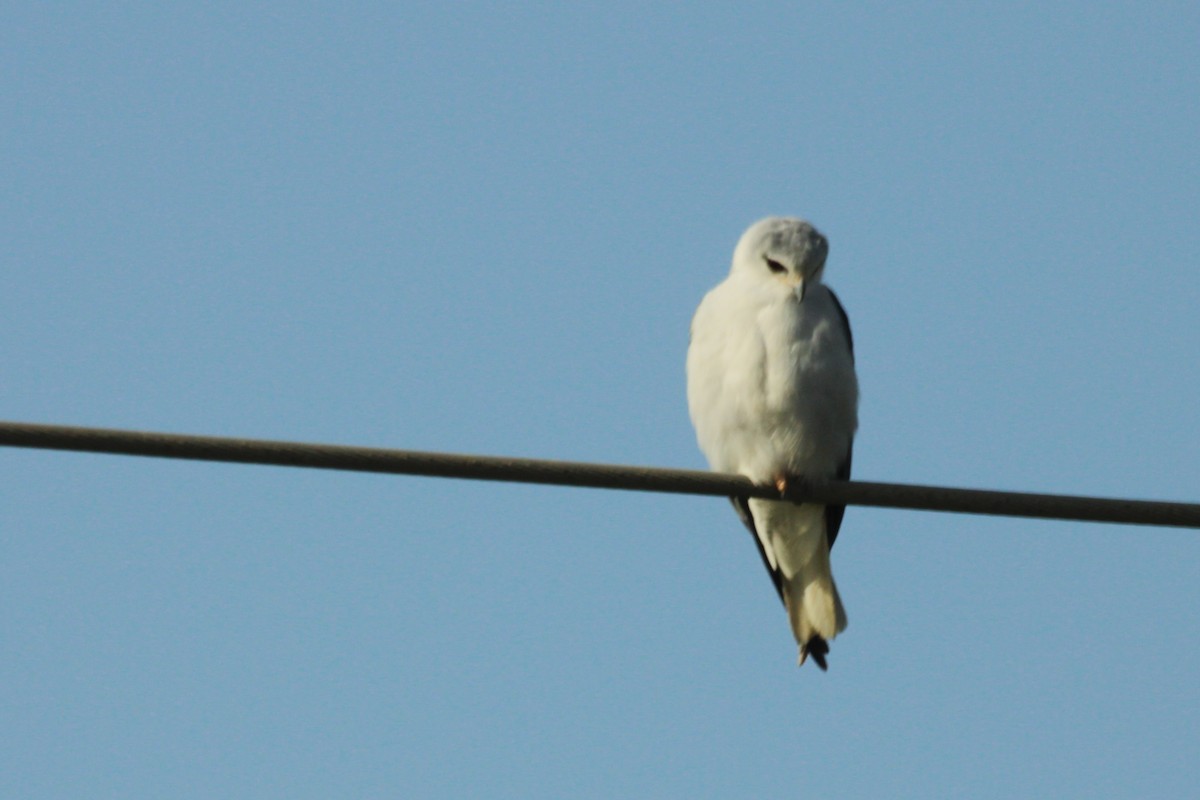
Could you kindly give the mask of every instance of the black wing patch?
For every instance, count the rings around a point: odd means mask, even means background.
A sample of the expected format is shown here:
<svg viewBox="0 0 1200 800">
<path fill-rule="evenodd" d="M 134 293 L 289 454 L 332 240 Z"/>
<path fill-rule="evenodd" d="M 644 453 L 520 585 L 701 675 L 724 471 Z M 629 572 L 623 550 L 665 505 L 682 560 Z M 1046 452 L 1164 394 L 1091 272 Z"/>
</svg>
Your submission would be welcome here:
<svg viewBox="0 0 1200 800">
<path fill-rule="evenodd" d="M 852 360 L 853 362 L 854 352 L 853 337 L 848 317 L 844 309 L 836 295 L 832 290 L 829 290 L 829 294 L 833 301 L 836 310 L 843 324 L 843 330 L 847 340 Z"/>
<path fill-rule="evenodd" d="M 763 563 L 771 578 L 781 602 L 784 602 L 782 587 L 782 574 L 778 569 L 772 567 L 766 553 L 761 540 L 756 530 L 755 524 L 748 504 L 750 499 L 743 497 L 731 497 L 730 500 L 739 516 L 751 534 Z"/>
<path fill-rule="evenodd" d="M 826 532 L 828 545 L 831 549 L 840 529 L 845 512 L 845 505 L 828 505 L 826 509 Z M 853 363 L 854 357 L 854 349 L 852 332 L 848 317 L 842 305 L 834 292 L 828 290 L 841 321 Z M 844 462 L 840 464 L 836 473 L 836 477 L 841 480 L 849 480 L 851 473 L 852 447 L 847 453 Z"/>
<path fill-rule="evenodd" d="M 844 517 L 845 511 L 845 505 L 826 505 L 825 510 L 825 519 L 827 546 L 831 549 L 836 539 Z M 839 467 L 836 473 L 836 477 L 841 480 L 849 480 L 851 473 L 852 447 L 847 453 L 845 460 Z"/>
</svg>

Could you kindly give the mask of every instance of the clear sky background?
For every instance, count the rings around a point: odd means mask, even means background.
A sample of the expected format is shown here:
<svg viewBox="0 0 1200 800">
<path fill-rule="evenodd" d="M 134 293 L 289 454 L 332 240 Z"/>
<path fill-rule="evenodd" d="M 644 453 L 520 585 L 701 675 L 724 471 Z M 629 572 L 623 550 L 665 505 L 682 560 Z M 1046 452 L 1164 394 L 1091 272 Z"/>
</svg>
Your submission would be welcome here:
<svg viewBox="0 0 1200 800">
<path fill-rule="evenodd" d="M 873 480 L 1200 501 L 1200 268 L 1200 7 L 1196 3 L 662 4 L 8 4 L 0 15 L 0 419 L 680 467 L 703 467 L 686 413 L 683 370 L 689 319 L 704 292 L 724 277 L 738 235 L 765 214 L 805 215 L 831 239 L 827 276 L 854 322 L 862 396 L 854 475 Z M 828 674 L 797 666 L 789 627 L 749 537 L 724 500 L 3 449 L 0 453 L 0 796 L 29 798 L 852 797 L 1185 797 L 1200 783 L 1200 542 L 1196 532 L 850 508 L 833 557 L 851 625 L 833 644 Z"/>
</svg>

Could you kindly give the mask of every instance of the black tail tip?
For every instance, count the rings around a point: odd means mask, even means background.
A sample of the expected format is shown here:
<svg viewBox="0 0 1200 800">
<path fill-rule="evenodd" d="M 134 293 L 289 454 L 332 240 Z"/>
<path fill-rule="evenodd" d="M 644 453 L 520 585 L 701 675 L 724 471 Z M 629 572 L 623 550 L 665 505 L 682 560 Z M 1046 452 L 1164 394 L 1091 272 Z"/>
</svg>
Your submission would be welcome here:
<svg viewBox="0 0 1200 800">
<path fill-rule="evenodd" d="M 823 671 L 827 671 L 827 664 L 826 657 L 829 652 L 829 646 L 827 641 L 819 636 L 813 636 L 806 644 L 802 650 L 803 654 L 811 657 L 814 663 Z"/>
</svg>

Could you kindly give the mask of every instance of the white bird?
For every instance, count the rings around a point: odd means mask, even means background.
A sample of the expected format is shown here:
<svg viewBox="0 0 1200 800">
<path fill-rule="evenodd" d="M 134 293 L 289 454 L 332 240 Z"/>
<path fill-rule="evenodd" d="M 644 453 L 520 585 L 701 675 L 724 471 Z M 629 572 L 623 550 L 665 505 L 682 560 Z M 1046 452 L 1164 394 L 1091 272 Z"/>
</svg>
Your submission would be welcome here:
<svg viewBox="0 0 1200 800">
<path fill-rule="evenodd" d="M 756 483 L 776 486 L 783 494 L 790 479 L 849 478 L 853 437 L 857 427 L 858 389 L 849 321 L 838 299 L 821 281 L 828 250 L 827 239 L 803 219 L 771 217 L 753 224 L 737 243 L 729 276 L 704 297 L 692 321 L 687 363 L 689 410 L 700 447 L 714 471 L 744 475 Z M 798 647 L 801 666 L 809 655 L 824 671 L 829 641 L 846 627 L 846 615 L 831 572 L 829 552 L 840 528 L 845 507 L 732 497 L 735 508 L 755 538 L 764 563 L 785 606 Z"/>
</svg>

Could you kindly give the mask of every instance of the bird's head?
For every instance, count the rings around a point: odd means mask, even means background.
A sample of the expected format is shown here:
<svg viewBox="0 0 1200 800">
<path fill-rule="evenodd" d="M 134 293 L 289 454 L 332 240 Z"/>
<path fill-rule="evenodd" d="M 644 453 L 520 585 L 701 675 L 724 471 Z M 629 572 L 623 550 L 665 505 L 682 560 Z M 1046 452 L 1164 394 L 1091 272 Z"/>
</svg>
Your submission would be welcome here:
<svg viewBox="0 0 1200 800">
<path fill-rule="evenodd" d="M 742 236 L 735 250 L 731 273 L 760 281 L 773 281 L 783 290 L 794 294 L 798 301 L 803 301 L 807 289 L 820 282 L 829 248 L 827 239 L 805 220 L 797 218 L 770 217 L 753 224 Z"/>
</svg>

